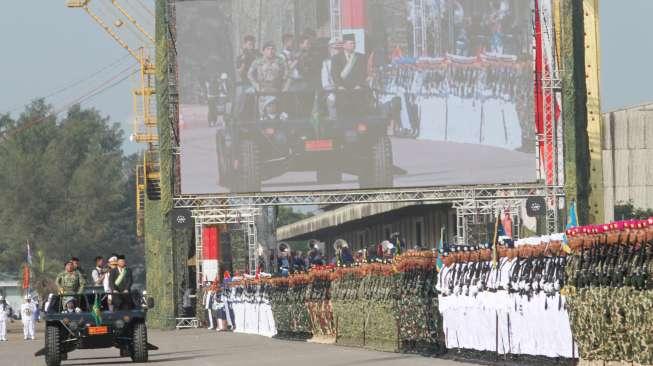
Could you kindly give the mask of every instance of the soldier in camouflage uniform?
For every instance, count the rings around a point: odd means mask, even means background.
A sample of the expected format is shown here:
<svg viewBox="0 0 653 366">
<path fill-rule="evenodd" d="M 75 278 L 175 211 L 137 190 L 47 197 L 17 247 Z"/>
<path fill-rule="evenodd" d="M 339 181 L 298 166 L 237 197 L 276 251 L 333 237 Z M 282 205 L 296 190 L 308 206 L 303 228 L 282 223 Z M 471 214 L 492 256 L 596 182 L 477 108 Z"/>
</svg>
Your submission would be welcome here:
<svg viewBox="0 0 653 366">
<path fill-rule="evenodd" d="M 272 42 L 267 42 L 263 48 L 263 56 L 252 63 L 247 76 L 257 92 L 264 93 L 275 93 L 287 90 L 287 66 L 283 59 L 277 56 L 276 52 L 276 48 Z"/>
<path fill-rule="evenodd" d="M 67 262 L 65 266 L 65 271 L 58 275 L 55 282 L 58 288 L 60 293 L 80 293 L 83 291 L 85 284 L 85 279 L 81 276 L 79 272 L 75 271 L 74 267 L 72 262 Z"/>
</svg>

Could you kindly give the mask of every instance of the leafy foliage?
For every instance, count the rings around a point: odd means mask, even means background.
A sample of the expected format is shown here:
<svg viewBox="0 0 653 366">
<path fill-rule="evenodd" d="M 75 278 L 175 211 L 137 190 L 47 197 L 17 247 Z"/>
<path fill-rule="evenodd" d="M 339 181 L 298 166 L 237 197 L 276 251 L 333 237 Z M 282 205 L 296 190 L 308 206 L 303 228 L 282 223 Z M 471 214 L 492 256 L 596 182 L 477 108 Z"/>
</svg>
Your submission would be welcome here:
<svg viewBox="0 0 653 366">
<path fill-rule="evenodd" d="M 72 107 L 64 118 L 58 120 L 51 112 L 51 107 L 39 99 L 27 107 L 15 121 L 9 116 L 0 116 L 0 130 L 11 131 L 4 139 L 0 138 L 0 211 L 0 272 L 18 273 L 26 257 L 26 241 L 30 242 L 34 258 L 33 272 L 43 288 L 47 288 L 47 279 L 62 270 L 64 261 L 72 256 L 78 256 L 89 275 L 94 256 L 124 253 L 132 265 L 143 263 L 143 246 L 135 237 L 135 202 L 134 171 L 138 156 L 124 157 L 121 148 L 123 133 L 118 124 L 109 124 L 109 117 L 103 117 L 95 109 L 83 109 L 78 106 Z"/>
<path fill-rule="evenodd" d="M 614 206 L 614 216 L 615 220 L 641 219 L 646 219 L 653 216 L 653 208 L 646 209 L 635 207 L 632 201 L 625 202 L 627 203 L 622 202 Z"/>
<path fill-rule="evenodd" d="M 314 215 L 311 213 L 306 213 L 298 212 L 294 211 L 291 206 L 279 206 L 277 209 L 277 227 L 279 227 L 291 224 L 309 217 L 311 217 Z"/>
</svg>

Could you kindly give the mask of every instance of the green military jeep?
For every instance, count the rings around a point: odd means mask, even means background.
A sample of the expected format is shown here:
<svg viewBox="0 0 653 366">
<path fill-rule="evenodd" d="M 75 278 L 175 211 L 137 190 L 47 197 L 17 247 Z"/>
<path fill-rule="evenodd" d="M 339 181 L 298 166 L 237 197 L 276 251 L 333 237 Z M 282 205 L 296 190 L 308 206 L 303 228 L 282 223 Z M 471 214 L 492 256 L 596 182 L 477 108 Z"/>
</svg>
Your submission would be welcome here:
<svg viewBox="0 0 653 366">
<path fill-rule="evenodd" d="M 144 292 L 133 291 L 125 294 L 108 294 L 101 288 L 88 288 L 81 294 L 68 294 L 52 295 L 49 300 L 45 312 L 46 331 L 45 336 L 45 347 L 37 352 L 34 356 L 45 356 L 47 366 L 59 366 L 62 360 L 67 360 L 67 354 L 77 349 L 90 349 L 115 347 L 119 349 L 121 357 L 130 357 L 135 362 L 148 362 L 148 351 L 159 348 L 147 342 L 146 314 L 148 309 L 154 307 L 153 298 L 146 298 Z"/>
</svg>

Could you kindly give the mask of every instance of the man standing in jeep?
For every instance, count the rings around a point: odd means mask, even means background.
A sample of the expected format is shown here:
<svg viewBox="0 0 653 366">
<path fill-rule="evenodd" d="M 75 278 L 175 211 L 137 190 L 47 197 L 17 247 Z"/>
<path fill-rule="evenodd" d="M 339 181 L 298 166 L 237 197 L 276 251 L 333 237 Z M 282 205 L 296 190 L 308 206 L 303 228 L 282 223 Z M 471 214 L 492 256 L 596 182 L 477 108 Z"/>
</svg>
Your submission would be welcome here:
<svg viewBox="0 0 653 366">
<path fill-rule="evenodd" d="M 366 62 L 364 54 L 356 52 L 356 40 L 354 34 L 345 34 L 343 37 L 343 52 L 335 54 L 332 58 L 332 66 L 331 70 L 333 79 L 337 88 L 343 90 L 361 89 L 366 86 Z"/>
<path fill-rule="evenodd" d="M 113 304 L 116 310 L 121 310 L 130 304 L 126 303 L 129 301 L 128 295 L 131 289 L 133 281 L 131 270 L 126 267 L 125 255 L 120 255 L 116 258 L 118 259 L 118 264 L 117 268 L 112 269 L 109 276 L 109 284 L 112 293 L 121 295 L 112 297 Z"/>
<path fill-rule="evenodd" d="M 287 66 L 283 59 L 277 56 L 275 45 L 271 42 L 266 42 L 263 48 L 263 57 L 258 59 L 252 63 L 247 75 L 249 80 L 257 92 L 273 93 L 287 90 Z"/>
<path fill-rule="evenodd" d="M 83 276 L 77 271 L 75 269 L 71 260 L 65 264 L 65 271 L 59 274 L 56 279 L 55 282 L 57 286 L 60 293 L 66 293 L 70 294 L 75 293 L 81 293 L 86 285 L 85 280 Z"/>
</svg>

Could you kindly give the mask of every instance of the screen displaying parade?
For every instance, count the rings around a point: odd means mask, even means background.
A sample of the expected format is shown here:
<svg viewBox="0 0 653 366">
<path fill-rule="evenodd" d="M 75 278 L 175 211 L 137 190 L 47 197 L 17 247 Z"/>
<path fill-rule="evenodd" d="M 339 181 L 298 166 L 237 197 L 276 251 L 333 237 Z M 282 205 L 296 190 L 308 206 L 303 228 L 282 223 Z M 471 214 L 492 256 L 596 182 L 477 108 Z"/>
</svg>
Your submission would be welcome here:
<svg viewBox="0 0 653 366">
<path fill-rule="evenodd" d="M 519 1 L 474 1 L 370 0 L 334 25 L 333 6 L 328 0 L 308 0 L 293 8 L 294 1 L 225 1 L 186 1 L 177 4 L 177 51 L 180 103 L 181 188 L 183 193 L 234 193 L 268 191 L 297 191 L 439 186 L 466 184 L 533 182 L 536 174 L 533 93 L 533 38 L 530 3 Z"/>
</svg>

